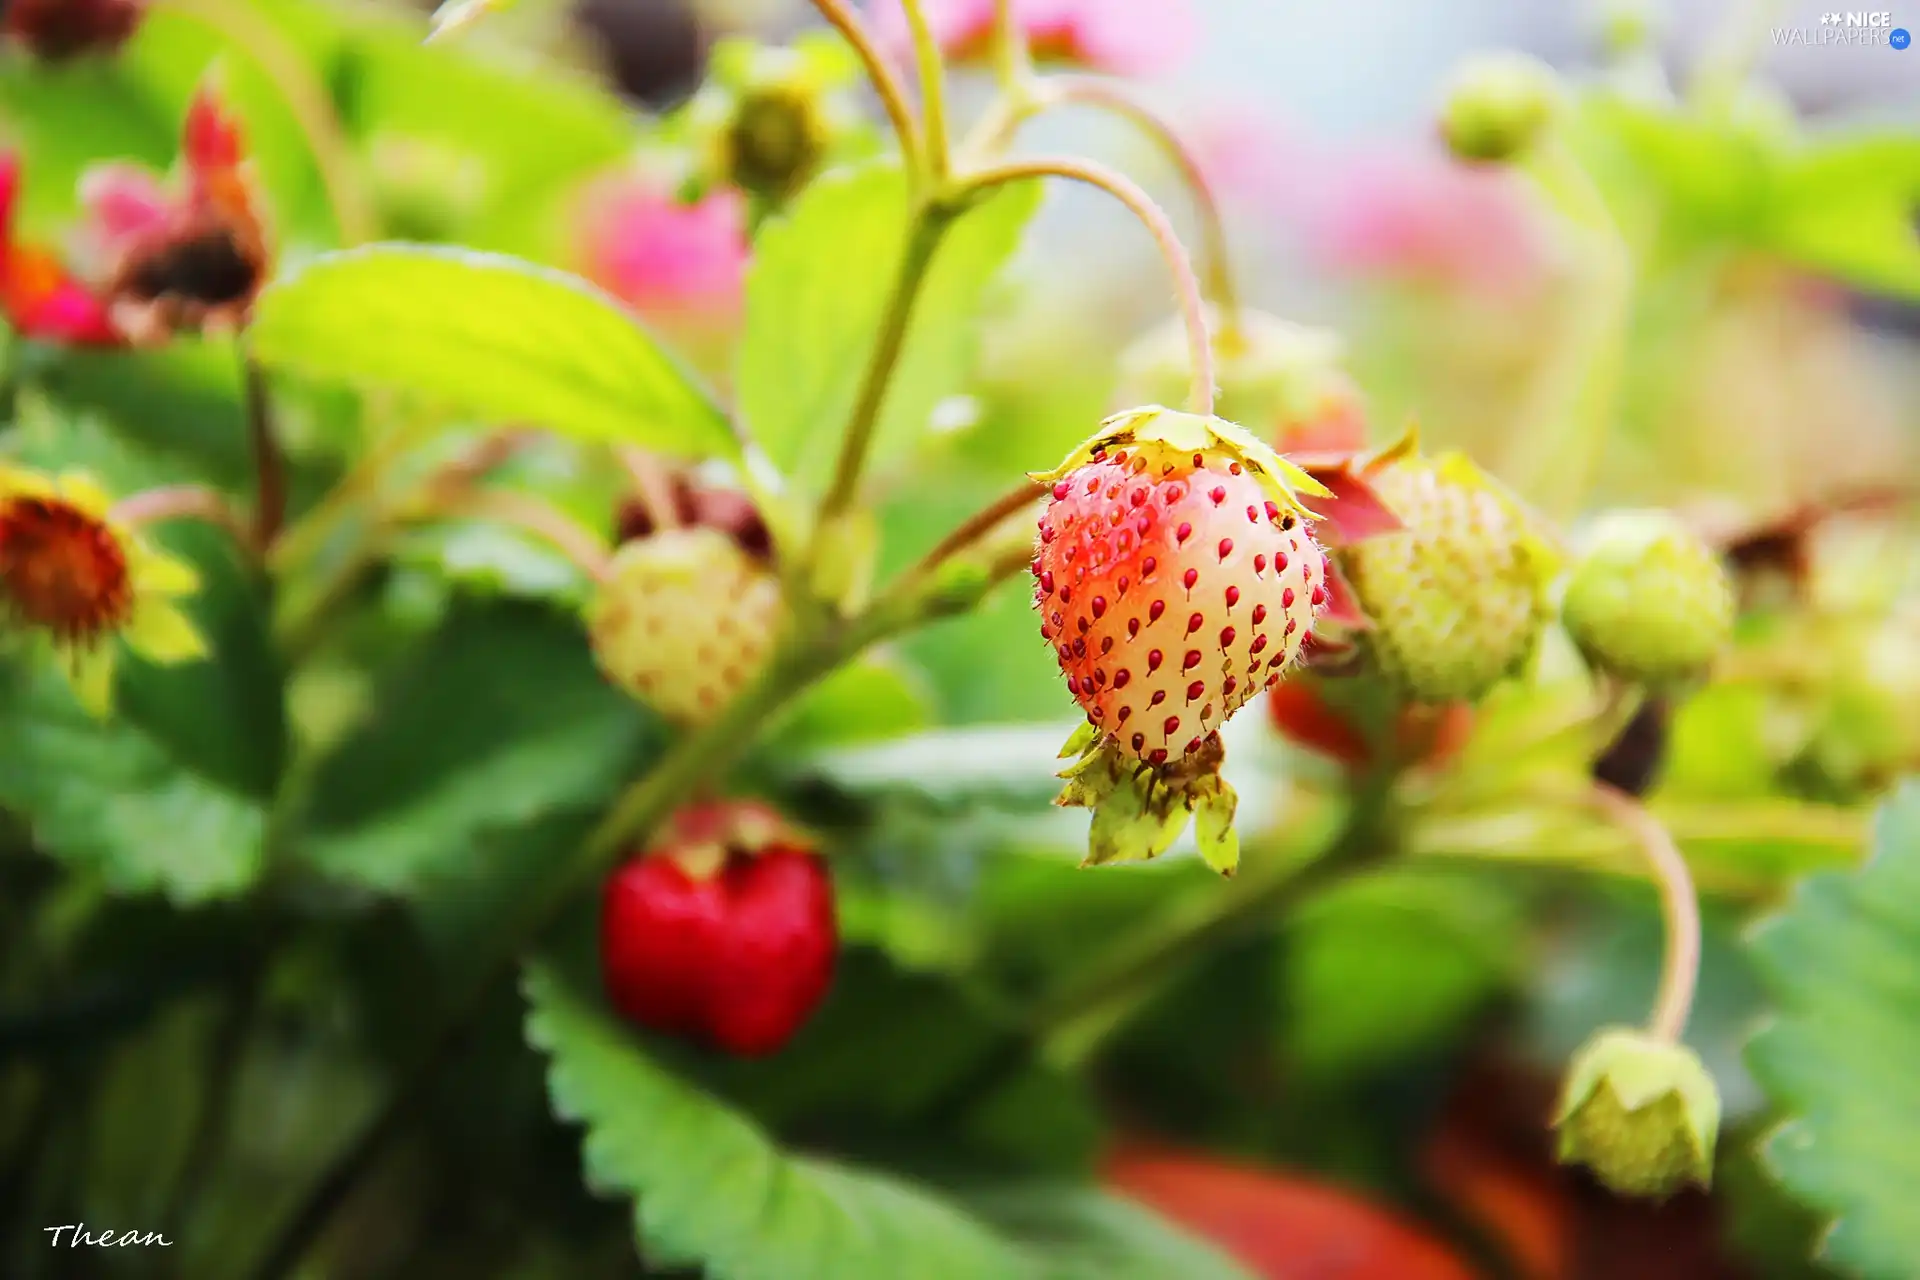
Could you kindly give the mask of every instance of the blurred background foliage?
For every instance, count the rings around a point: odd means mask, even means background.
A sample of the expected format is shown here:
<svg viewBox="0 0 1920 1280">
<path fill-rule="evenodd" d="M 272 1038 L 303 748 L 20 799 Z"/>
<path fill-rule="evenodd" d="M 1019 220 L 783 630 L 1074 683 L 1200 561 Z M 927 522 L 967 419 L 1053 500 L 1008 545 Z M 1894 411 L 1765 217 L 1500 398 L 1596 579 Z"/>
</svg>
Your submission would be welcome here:
<svg viewBox="0 0 1920 1280">
<path fill-rule="evenodd" d="M 1342 332 L 1377 444 L 1414 419 L 1567 519 L 1596 504 L 1673 504 L 1736 531 L 1747 601 L 1738 651 L 1716 684 L 1670 710 L 1650 805 L 1674 830 L 1709 901 L 1701 991 L 1689 1038 L 1721 1082 L 1728 1118 L 1716 1188 L 1654 1208 L 1620 1203 L 1551 1163 L 1543 1124 L 1560 1064 L 1593 1027 L 1637 1019 L 1654 986 L 1659 916 L 1624 840 L 1550 800 L 1587 770 L 1586 743 L 1550 730 L 1587 689 L 1563 641 L 1535 683 L 1484 706 L 1462 756 L 1419 776 L 1426 807 L 1400 862 L 1236 919 L 1238 898 L 1188 857 L 1114 875 L 1076 872 L 1085 823 L 1050 809 L 1053 748 L 1076 715 L 1017 586 L 826 681 L 746 759 L 742 775 L 828 839 L 849 953 L 824 1011 L 771 1066 L 719 1062 L 661 1042 L 636 1055 L 591 1003 L 590 919 L 514 993 L 494 992 L 477 1032 L 329 1231 L 317 1276 L 729 1275 L 1008 1275 L 1040 1256 L 1057 1275 L 1912 1276 L 1920 1266 L 1912 1139 L 1919 1135 L 1920 797 L 1872 808 L 1920 757 L 1920 624 L 1914 543 L 1920 80 L 1852 50 L 1772 51 L 1723 115 L 1679 114 L 1653 90 L 1649 63 L 1709 67 L 1741 6 L 1675 6 L 1662 43 L 1609 54 L 1600 21 L 1572 5 L 1213 2 L 1195 66 L 1150 88 L 1198 147 L 1226 202 L 1250 301 Z M 219 662 L 126 674 L 120 720 L 89 722 L 46 671 L 0 662 L 0 1270 L 10 1276 L 244 1274 L 423 1039 L 423 1019 L 665 738 L 661 725 L 601 681 L 566 609 L 585 589 L 572 565 L 519 533 L 468 521 L 412 529 L 362 566 L 352 507 L 308 549 L 345 594 L 269 599 L 209 533 L 165 533 L 209 584 L 191 607 Z M 289 273 L 344 236 L 290 102 L 320 94 L 373 229 L 583 270 L 578 203 L 696 85 L 717 36 L 796 30 L 804 5 L 624 0 L 525 4 L 427 49 L 419 11 L 291 0 L 160 3 L 116 60 L 0 70 L 0 137 L 27 157 L 16 235 L 57 241 L 85 166 L 108 157 L 168 165 L 185 100 L 212 62 L 246 123 Z M 1047 201 L 1009 272 L 994 274 L 1031 209 L 986 215 L 893 405 L 914 447 L 883 458 L 881 572 L 904 568 L 1020 471 L 1049 465 L 1113 405 L 1116 351 L 1165 313 L 1164 284 L 1118 217 L 1072 195 Z M 238 370 L 219 343 L 131 354 L 9 346 L 9 450 L 32 463 L 89 467 L 121 487 L 248 476 Z M 1427 136 L 1435 82 L 1459 55 L 1491 43 L 1526 45 L 1618 90 L 1588 97 L 1569 134 L 1618 230 L 1606 244 L 1513 178 L 1451 168 Z M 386 422 L 433 427 L 418 474 L 488 426 L 287 379 L 280 398 L 302 506 L 354 478 Z M 1346 776 L 1248 714 L 1230 737 L 1250 857 L 1303 857 L 1351 794 Z M 586 446 L 545 440 L 491 477 L 605 527 L 619 484 Z M 1132 167 L 1183 218 L 1182 197 L 1159 159 L 1102 122 L 1067 117 L 1033 132 Z M 79 1220 L 174 1234 L 170 1256 L 50 1251 L 41 1228 Z M 890 258 L 864 238 L 810 283 L 833 305 L 882 287 Z M 740 394 L 756 421 L 782 414 L 812 350 L 794 339 L 796 370 L 755 373 Z M 1194 936 L 1115 989 L 1116 943 Z M 1069 1182 L 1131 1193 L 1235 1254 L 1227 1256 Z M 634 1260 L 629 1193 L 651 1250 Z M 1243 1188 L 1239 1163 L 1286 1171 Z"/>
</svg>

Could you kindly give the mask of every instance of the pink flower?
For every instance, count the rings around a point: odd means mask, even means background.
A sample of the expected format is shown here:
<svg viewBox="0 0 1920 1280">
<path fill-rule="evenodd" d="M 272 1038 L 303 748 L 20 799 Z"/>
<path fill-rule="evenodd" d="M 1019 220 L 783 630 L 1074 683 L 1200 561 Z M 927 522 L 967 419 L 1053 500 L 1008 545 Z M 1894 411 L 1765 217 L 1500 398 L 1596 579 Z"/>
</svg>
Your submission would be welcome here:
<svg viewBox="0 0 1920 1280">
<path fill-rule="evenodd" d="M 578 245 L 583 274 L 648 317 L 727 318 L 740 309 L 748 249 L 745 199 L 735 190 L 715 190 L 697 203 L 683 203 L 665 185 L 640 174 L 620 174 L 603 179 L 588 189 L 582 203 Z"/>
<path fill-rule="evenodd" d="M 1070 63 L 1121 75 L 1152 75 L 1175 69 L 1190 56 L 1198 42 L 1198 23 L 1190 0 L 1013 0 L 1013 12 L 1037 61 Z M 994 19 L 994 0 L 923 0 L 930 27 L 945 56 L 957 62 L 985 60 L 990 54 Z M 872 10 L 877 37 L 905 58 L 912 56 L 910 35 L 899 0 L 874 0 Z"/>
<path fill-rule="evenodd" d="M 1192 130 L 1195 153 L 1223 197 L 1256 209 L 1265 221 L 1281 223 L 1300 237 L 1307 259 L 1339 273 L 1497 294 L 1527 288 L 1539 280 L 1545 252 L 1542 228 L 1519 180 L 1508 172 L 1459 164 L 1437 149 L 1402 144 L 1355 150 L 1313 146 L 1247 108 L 1236 108 L 1201 123 Z"/>
<path fill-rule="evenodd" d="M 41 247 L 16 245 L 14 238 L 14 212 L 21 179 L 19 157 L 10 152 L 0 153 L 0 309 L 9 324 L 24 337 L 77 346 L 124 346 L 124 339 L 112 322 L 105 301 L 76 280 L 55 256 Z"/>
</svg>

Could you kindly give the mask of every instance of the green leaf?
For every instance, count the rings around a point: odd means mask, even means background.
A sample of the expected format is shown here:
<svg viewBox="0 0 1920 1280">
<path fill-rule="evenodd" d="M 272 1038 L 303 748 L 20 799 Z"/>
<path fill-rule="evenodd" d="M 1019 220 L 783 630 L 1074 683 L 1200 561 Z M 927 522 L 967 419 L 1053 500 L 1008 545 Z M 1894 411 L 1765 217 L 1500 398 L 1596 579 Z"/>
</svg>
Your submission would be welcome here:
<svg viewBox="0 0 1920 1280">
<path fill-rule="evenodd" d="M 581 440 L 631 443 L 687 459 L 733 452 L 737 449 L 722 412 L 670 355 L 616 301 L 576 278 L 515 259 L 445 248 L 388 244 L 326 255 L 268 287 L 260 299 L 250 339 L 263 363 L 342 382 L 392 387 L 493 422 L 537 424 Z"/>
<path fill-rule="evenodd" d="M 765 226 L 758 240 L 747 286 L 747 321 L 738 363 L 741 409 L 757 441 L 802 490 L 825 488 L 908 244 L 907 177 L 890 161 L 831 173 L 809 185 L 786 216 Z M 923 437 L 939 400 L 962 392 L 973 362 L 977 315 L 988 284 L 1013 252 L 1040 198 L 1038 182 L 1004 188 L 951 225 L 938 245 L 912 313 L 906 340 L 876 427 L 871 460 L 879 465 L 908 451 Z"/>
<path fill-rule="evenodd" d="M 1864 290 L 1920 299 L 1920 170 L 1920 144 L 1907 132 L 1849 138 L 1815 148 L 1793 158 L 1776 183 L 1763 236 L 1768 246 L 1790 259 L 1831 274 Z"/>
<path fill-rule="evenodd" d="M 1823 1258 L 1859 1276 L 1895 1280 L 1920 1273 L 1920 1218 L 1913 1213 L 1913 1190 L 1920 1185 L 1920 1080 L 1912 1066 L 1920 1057 L 1920 1022 L 1914 1015 L 1920 995 L 1920 782 L 1908 781 L 1883 807 L 1876 823 L 1871 861 L 1856 873 L 1828 873 L 1806 880 L 1788 907 L 1755 930 L 1749 947 L 1779 1015 L 1749 1043 L 1747 1057 L 1754 1076 L 1789 1119 L 1768 1141 L 1763 1152 L 1774 1176 L 1797 1198 L 1836 1217 L 1824 1241 Z"/>
<path fill-rule="evenodd" d="M 1014 1187 L 969 1199 L 970 1206 L 1014 1237 L 1046 1252 L 1047 1265 L 1041 1274 L 1053 1280 L 1248 1280 L 1252 1274 L 1207 1244 L 1189 1236 L 1146 1207 L 1131 1200 L 1094 1191 L 1048 1187 Z"/>
<path fill-rule="evenodd" d="M 191 903 L 238 894 L 253 881 L 261 864 L 266 818 L 264 803 L 185 768 L 154 735 L 127 719 L 97 722 L 78 706 L 61 675 L 44 665 L 0 666 L 0 804 L 29 820 L 37 846 L 67 864 L 96 871 L 111 890 L 127 894 L 163 891 L 178 902 Z"/>
<path fill-rule="evenodd" d="M 779 1280 L 798 1275 L 834 1276 L 839 1280 L 884 1280 L 905 1275 L 920 1280 L 1007 1280 L 1032 1273 L 1019 1251 L 960 1210 L 913 1186 L 862 1170 L 782 1152 L 749 1120 L 657 1065 L 624 1030 L 564 988 L 552 972 L 536 966 L 526 975 L 528 1041 L 549 1056 L 548 1087 L 556 1116 L 585 1126 L 584 1156 L 588 1185 L 603 1194 L 633 1198 L 637 1243 L 649 1263 L 697 1267 L 716 1280 Z"/>
<path fill-rule="evenodd" d="M 421 647 L 385 674 L 373 715 L 332 749 L 314 777 L 301 849 L 312 864 L 386 891 L 404 892 L 465 877 L 480 881 L 491 864 L 475 863 L 475 846 L 488 834 L 604 803 L 632 773 L 656 740 L 657 727 L 640 708 L 598 676 L 579 627 L 569 618 L 520 603 L 460 604 Z"/>
</svg>

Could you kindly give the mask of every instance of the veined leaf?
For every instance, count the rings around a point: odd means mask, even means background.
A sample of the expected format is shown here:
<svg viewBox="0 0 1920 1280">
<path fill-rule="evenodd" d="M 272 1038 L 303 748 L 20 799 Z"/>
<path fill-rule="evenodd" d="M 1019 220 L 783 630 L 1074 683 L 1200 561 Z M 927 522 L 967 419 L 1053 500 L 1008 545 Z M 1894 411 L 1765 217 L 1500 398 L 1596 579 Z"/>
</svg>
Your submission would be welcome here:
<svg viewBox="0 0 1920 1280">
<path fill-rule="evenodd" d="M 621 304 L 579 279 L 512 258 L 437 247 L 384 244 L 327 255 L 268 287 L 260 299 L 251 335 L 255 352 L 265 364 L 337 381 L 390 387 L 497 423 L 527 423 L 583 440 L 631 443 L 688 459 L 732 453 L 736 447 L 722 411 Z"/>
<path fill-rule="evenodd" d="M 1789 1117 L 1763 1148 L 1772 1173 L 1797 1198 L 1836 1217 L 1823 1245 L 1824 1258 L 1864 1278 L 1898 1280 L 1920 1273 L 1920 1218 L 1914 1215 L 1914 1189 L 1920 1186 L 1920 1078 L 1912 1067 L 1920 1052 L 1920 840 L 1920 783 L 1909 782 L 1884 805 L 1877 820 L 1871 860 L 1857 872 L 1824 874 L 1805 881 L 1789 907 L 1754 932 L 1750 949 L 1780 1015 L 1748 1045 L 1748 1063 L 1763 1089 Z"/>
<path fill-rule="evenodd" d="M 627 1033 L 572 993 L 545 967 L 527 973 L 528 1040 L 549 1057 L 548 1087 L 557 1116 L 586 1126 L 584 1154 L 588 1184 L 604 1194 L 634 1197 L 637 1242 L 645 1257 L 656 1263 L 697 1266 L 716 1280 L 785 1280 L 797 1276 L 831 1276 L 839 1280 L 1018 1280 L 1034 1272 L 1020 1251 L 959 1209 L 911 1185 L 862 1170 L 782 1152 L 751 1121 L 653 1062 Z"/>
</svg>

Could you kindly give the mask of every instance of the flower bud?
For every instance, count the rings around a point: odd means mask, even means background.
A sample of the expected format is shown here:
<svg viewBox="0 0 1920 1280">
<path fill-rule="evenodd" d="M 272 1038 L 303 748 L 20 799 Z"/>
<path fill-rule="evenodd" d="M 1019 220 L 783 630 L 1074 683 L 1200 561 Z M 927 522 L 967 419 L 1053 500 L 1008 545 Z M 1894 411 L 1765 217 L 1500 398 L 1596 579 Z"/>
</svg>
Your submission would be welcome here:
<svg viewBox="0 0 1920 1280">
<path fill-rule="evenodd" d="M 1483 55 L 1466 62 L 1453 77 L 1443 97 L 1439 129 L 1454 157 L 1465 161 L 1502 163 L 1518 159 L 1538 141 L 1554 114 L 1558 92 L 1557 78 L 1549 66 L 1527 55 L 1507 52 Z"/>
<path fill-rule="evenodd" d="M 836 148 L 856 131 L 860 117 L 849 94 L 858 68 L 845 46 L 827 37 L 802 40 L 790 48 L 764 47 L 745 41 L 725 41 L 714 51 L 710 82 L 689 102 L 684 121 L 707 153 L 711 179 L 776 205 L 792 198 L 824 165 Z"/>
<path fill-rule="evenodd" d="M 1631 1028 L 1612 1028 L 1599 1032 L 1574 1056 L 1555 1117 L 1560 1162 L 1587 1166 L 1608 1189 L 1627 1196 L 1665 1198 L 1689 1184 L 1710 1186 L 1721 1107 L 1718 1091 L 1705 1067 L 1690 1049 Z"/>
<path fill-rule="evenodd" d="M 1677 517 L 1664 511 L 1610 512 L 1594 526 L 1590 548 L 1574 567 L 1561 608 L 1568 633 L 1595 668 L 1628 680 L 1661 688 L 1701 675 L 1730 637 L 1735 609 L 1732 581 L 1715 553 Z"/>
</svg>

